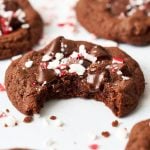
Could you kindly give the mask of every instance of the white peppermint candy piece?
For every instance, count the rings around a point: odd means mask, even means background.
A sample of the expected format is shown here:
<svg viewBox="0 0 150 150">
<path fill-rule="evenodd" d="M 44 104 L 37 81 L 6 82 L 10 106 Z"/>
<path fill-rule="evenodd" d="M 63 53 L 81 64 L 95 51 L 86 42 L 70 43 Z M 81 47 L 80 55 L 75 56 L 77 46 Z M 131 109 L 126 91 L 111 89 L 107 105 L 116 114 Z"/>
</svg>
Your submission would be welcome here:
<svg viewBox="0 0 150 150">
<path fill-rule="evenodd" d="M 26 62 L 25 63 L 25 67 L 27 68 L 31 68 L 33 64 L 33 61 L 29 60 Z"/>
<path fill-rule="evenodd" d="M 69 68 L 69 73 L 77 73 L 79 75 L 83 75 L 85 71 L 86 70 L 84 66 L 80 64 L 73 64 L 69 65 L 70 69 Z"/>
</svg>

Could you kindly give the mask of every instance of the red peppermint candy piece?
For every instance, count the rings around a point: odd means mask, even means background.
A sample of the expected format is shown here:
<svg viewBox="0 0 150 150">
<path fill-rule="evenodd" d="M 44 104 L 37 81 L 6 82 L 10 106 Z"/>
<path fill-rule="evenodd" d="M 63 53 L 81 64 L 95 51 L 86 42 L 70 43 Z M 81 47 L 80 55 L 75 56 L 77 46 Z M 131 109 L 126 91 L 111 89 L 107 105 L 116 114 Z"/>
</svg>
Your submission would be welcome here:
<svg viewBox="0 0 150 150">
<path fill-rule="evenodd" d="M 65 22 L 63 23 L 58 23 L 57 26 L 59 27 L 63 27 L 67 25 L 71 27 L 74 27 L 76 25 L 74 23 L 70 22 Z"/>
<path fill-rule="evenodd" d="M 2 118 L 7 117 L 6 113 L 2 112 L 0 114 L 0 118 Z"/>
<path fill-rule="evenodd" d="M 41 69 L 47 69 L 48 63 L 49 62 L 41 62 L 40 65 Z"/>
<path fill-rule="evenodd" d="M 88 147 L 92 150 L 98 150 L 99 146 L 98 144 L 92 144 Z"/>
<path fill-rule="evenodd" d="M 123 63 L 124 62 L 123 59 L 118 57 L 114 57 L 112 63 Z"/>
<path fill-rule="evenodd" d="M 61 77 L 66 75 L 67 73 L 67 71 L 63 70 L 62 69 L 60 76 Z"/>
<path fill-rule="evenodd" d="M 1 92 L 5 91 L 5 87 L 0 83 L 0 92 Z"/>
<path fill-rule="evenodd" d="M 59 27 L 63 27 L 67 24 L 63 23 L 58 23 L 57 26 Z"/>
<path fill-rule="evenodd" d="M 1 17 L 0 19 L 1 27 L 3 34 L 9 34 L 11 31 L 9 25 L 8 27 L 6 22 L 8 21 L 6 19 Z"/>
</svg>

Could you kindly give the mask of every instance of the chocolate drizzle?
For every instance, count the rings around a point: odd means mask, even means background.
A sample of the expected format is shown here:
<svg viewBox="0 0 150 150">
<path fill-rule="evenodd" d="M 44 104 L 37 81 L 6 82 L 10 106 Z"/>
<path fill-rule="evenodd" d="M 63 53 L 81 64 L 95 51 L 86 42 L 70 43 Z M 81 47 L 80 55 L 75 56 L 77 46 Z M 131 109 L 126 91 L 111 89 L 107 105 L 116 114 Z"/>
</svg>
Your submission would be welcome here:
<svg viewBox="0 0 150 150">
<path fill-rule="evenodd" d="M 56 74 L 55 74 L 54 70 L 50 69 L 43 69 L 39 68 L 39 72 L 37 80 L 39 83 L 42 83 L 46 81 L 47 82 L 51 82 L 56 78 Z"/>
</svg>

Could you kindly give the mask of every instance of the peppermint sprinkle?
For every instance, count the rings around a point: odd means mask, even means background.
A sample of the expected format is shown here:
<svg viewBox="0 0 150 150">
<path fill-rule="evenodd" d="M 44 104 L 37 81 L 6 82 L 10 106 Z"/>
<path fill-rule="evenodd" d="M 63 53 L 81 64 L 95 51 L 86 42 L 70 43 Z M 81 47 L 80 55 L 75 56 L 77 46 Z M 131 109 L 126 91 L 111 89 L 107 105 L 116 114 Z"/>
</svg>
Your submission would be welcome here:
<svg viewBox="0 0 150 150">
<path fill-rule="evenodd" d="M 94 83 L 95 75 L 96 74 L 88 74 L 87 79 L 87 83 L 92 84 Z"/>
<path fill-rule="evenodd" d="M 30 28 L 30 25 L 28 24 L 23 24 L 22 23 L 21 28 L 26 29 Z"/>
<path fill-rule="evenodd" d="M 63 53 L 56 53 L 55 56 L 57 60 L 61 60 L 64 56 Z"/>
<path fill-rule="evenodd" d="M 93 63 L 95 63 L 97 59 L 98 58 L 92 55 L 87 53 L 86 50 L 85 45 L 80 45 L 79 48 L 79 53 L 86 59 L 92 62 Z"/>
<path fill-rule="evenodd" d="M 126 76 L 122 76 L 122 79 L 125 81 L 130 79 L 130 78 Z"/>
<path fill-rule="evenodd" d="M 0 92 L 4 92 L 5 90 L 4 84 L 3 86 L 0 82 Z"/>
<path fill-rule="evenodd" d="M 112 63 L 114 64 L 115 63 L 122 64 L 123 63 L 123 59 L 119 58 L 115 57 L 117 58 L 113 58 Z"/>
<path fill-rule="evenodd" d="M 117 75 L 122 75 L 122 73 L 119 69 L 117 72 Z"/>
<path fill-rule="evenodd" d="M 46 56 L 45 54 L 42 58 L 42 61 L 48 61 L 52 59 L 52 57 L 46 54 Z"/>
<path fill-rule="evenodd" d="M 31 68 L 33 64 L 33 61 L 29 60 L 26 62 L 25 63 L 25 67 L 27 68 Z"/>
<path fill-rule="evenodd" d="M 14 56 L 10 59 L 12 59 L 12 61 L 14 61 L 22 57 L 22 55 L 18 55 Z"/>
<path fill-rule="evenodd" d="M 99 149 L 99 145 L 97 144 L 92 144 L 88 147 L 92 150 L 98 150 Z"/>
</svg>

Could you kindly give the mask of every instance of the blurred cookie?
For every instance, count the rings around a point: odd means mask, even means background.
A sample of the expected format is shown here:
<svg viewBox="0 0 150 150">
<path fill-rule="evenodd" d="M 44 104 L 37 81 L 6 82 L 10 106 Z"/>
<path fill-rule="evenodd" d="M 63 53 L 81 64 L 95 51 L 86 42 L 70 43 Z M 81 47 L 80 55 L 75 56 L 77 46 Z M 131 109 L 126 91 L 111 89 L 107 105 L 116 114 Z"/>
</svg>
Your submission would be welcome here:
<svg viewBox="0 0 150 150">
<path fill-rule="evenodd" d="M 43 28 L 43 23 L 40 16 L 39 15 L 32 7 L 28 1 L 29 0 L 1 0 L 0 3 L 0 59 L 4 59 L 9 58 L 18 54 L 26 52 L 31 50 L 32 47 L 37 43 L 40 38 L 42 34 Z"/>
<path fill-rule="evenodd" d="M 126 150 L 150 150 L 150 119 L 144 121 L 142 121 L 136 124 L 132 129 L 130 134 L 129 141 L 127 145 Z"/>
<path fill-rule="evenodd" d="M 131 44 L 136 45 L 145 45 L 150 44 L 150 1 L 148 0 L 139 0 L 141 1 L 135 0 L 79 0 L 76 7 L 76 11 L 77 17 L 79 21 L 89 32 L 93 33 L 97 36 L 103 38 L 114 40 L 118 42 L 122 42 Z"/>
</svg>

